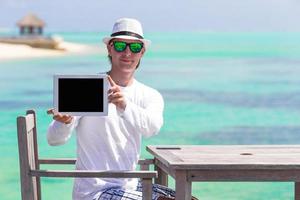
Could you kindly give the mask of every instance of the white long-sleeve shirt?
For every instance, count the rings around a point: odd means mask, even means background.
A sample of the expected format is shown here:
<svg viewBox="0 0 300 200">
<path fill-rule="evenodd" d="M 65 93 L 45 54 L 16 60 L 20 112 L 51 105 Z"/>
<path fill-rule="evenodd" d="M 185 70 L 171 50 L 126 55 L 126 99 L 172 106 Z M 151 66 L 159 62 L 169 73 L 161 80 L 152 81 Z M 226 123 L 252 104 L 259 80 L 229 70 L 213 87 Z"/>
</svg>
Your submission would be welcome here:
<svg viewBox="0 0 300 200">
<path fill-rule="evenodd" d="M 75 116 L 71 124 L 64 124 L 54 120 L 50 125 L 48 131 L 47 137 L 49 145 L 60 145 L 65 143 L 71 136 L 73 130 L 76 129 L 77 141 L 77 156 L 76 169 L 81 170 L 135 170 L 140 155 L 141 147 L 141 139 L 142 135 L 148 137 L 157 134 L 163 123 L 163 110 L 164 104 L 163 99 L 159 92 L 135 80 L 130 86 L 121 88 L 127 103 L 125 111 L 118 110 L 114 104 L 110 103 L 108 110 L 108 116 L 85 116 L 81 117 Z M 111 187 L 122 187 L 128 189 L 135 189 L 137 184 L 137 179 L 75 178 L 73 190 L 73 200 L 90 200 L 101 194 L 101 191 Z"/>
</svg>

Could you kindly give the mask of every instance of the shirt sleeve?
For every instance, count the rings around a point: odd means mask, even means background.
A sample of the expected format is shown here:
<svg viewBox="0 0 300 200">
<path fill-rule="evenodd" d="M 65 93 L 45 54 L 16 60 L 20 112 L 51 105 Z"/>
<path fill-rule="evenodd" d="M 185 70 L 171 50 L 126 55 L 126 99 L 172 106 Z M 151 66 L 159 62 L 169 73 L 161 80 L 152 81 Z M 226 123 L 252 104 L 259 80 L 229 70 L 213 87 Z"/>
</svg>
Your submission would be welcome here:
<svg viewBox="0 0 300 200">
<path fill-rule="evenodd" d="M 53 120 L 48 129 L 47 136 L 48 144 L 52 146 L 55 146 L 64 144 L 68 141 L 71 136 L 72 132 L 77 125 L 79 120 L 79 117 L 74 117 L 71 123 L 67 124 L 62 123 L 55 120 Z"/>
<path fill-rule="evenodd" d="M 158 133 L 163 124 L 163 116 L 164 102 L 162 96 L 157 92 L 149 98 L 147 100 L 147 104 L 145 108 L 139 106 L 130 101 L 127 101 L 127 104 L 125 110 L 120 114 L 122 118 L 132 125 L 138 131 L 145 137 L 149 137 Z"/>
</svg>

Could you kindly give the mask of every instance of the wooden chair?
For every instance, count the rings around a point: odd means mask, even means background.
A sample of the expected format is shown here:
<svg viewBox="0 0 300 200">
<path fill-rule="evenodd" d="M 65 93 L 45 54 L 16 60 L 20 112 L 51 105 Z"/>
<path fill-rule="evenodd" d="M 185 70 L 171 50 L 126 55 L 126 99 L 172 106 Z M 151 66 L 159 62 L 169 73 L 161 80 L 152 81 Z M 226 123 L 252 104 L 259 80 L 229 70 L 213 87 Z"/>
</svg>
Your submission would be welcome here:
<svg viewBox="0 0 300 200">
<path fill-rule="evenodd" d="M 22 200 L 41 200 L 41 190 L 40 177 L 72 177 L 89 178 L 93 177 L 102 178 L 139 178 L 142 180 L 143 190 L 143 200 L 151 200 L 152 192 L 152 179 L 157 177 L 157 171 L 149 171 L 149 165 L 153 164 L 153 160 L 148 159 L 138 161 L 141 166 L 141 171 L 99 171 L 77 170 L 40 170 L 40 164 L 75 164 L 76 159 L 40 159 L 38 155 L 37 133 L 36 122 L 36 115 L 34 110 L 28 110 L 25 116 L 21 116 L 17 117 L 18 146 L 19 148 L 20 175 L 21 181 L 21 190 Z"/>
</svg>

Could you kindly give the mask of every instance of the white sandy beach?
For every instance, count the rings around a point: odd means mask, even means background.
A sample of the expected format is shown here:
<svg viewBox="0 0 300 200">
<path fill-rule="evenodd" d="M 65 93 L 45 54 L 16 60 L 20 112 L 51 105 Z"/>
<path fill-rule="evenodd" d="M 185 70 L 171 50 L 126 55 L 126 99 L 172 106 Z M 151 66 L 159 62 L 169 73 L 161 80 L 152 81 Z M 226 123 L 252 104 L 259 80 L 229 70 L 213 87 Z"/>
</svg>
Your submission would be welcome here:
<svg viewBox="0 0 300 200">
<path fill-rule="evenodd" d="M 62 56 L 70 54 L 85 54 L 98 53 L 100 54 L 105 53 L 105 50 L 99 47 L 86 45 L 67 42 L 64 41 L 60 43 L 59 47 L 66 50 L 54 50 L 37 48 L 33 48 L 27 45 L 20 45 L 12 44 L 0 43 L 0 61 L 16 60 L 21 59 L 41 58 L 42 57 L 51 57 Z"/>
</svg>

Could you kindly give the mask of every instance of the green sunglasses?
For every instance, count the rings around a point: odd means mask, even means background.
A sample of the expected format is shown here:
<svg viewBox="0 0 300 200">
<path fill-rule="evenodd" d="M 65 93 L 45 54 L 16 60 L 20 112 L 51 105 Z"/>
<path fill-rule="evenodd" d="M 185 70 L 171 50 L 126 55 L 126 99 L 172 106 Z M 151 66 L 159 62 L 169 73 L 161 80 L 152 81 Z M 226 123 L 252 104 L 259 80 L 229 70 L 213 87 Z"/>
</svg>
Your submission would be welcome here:
<svg viewBox="0 0 300 200">
<path fill-rule="evenodd" d="M 128 45 L 132 53 L 138 53 L 142 50 L 143 46 L 143 43 L 135 42 L 131 43 L 127 43 L 122 41 L 114 41 L 112 42 L 114 47 L 114 48 L 117 52 L 121 52 L 125 51 Z"/>
</svg>

